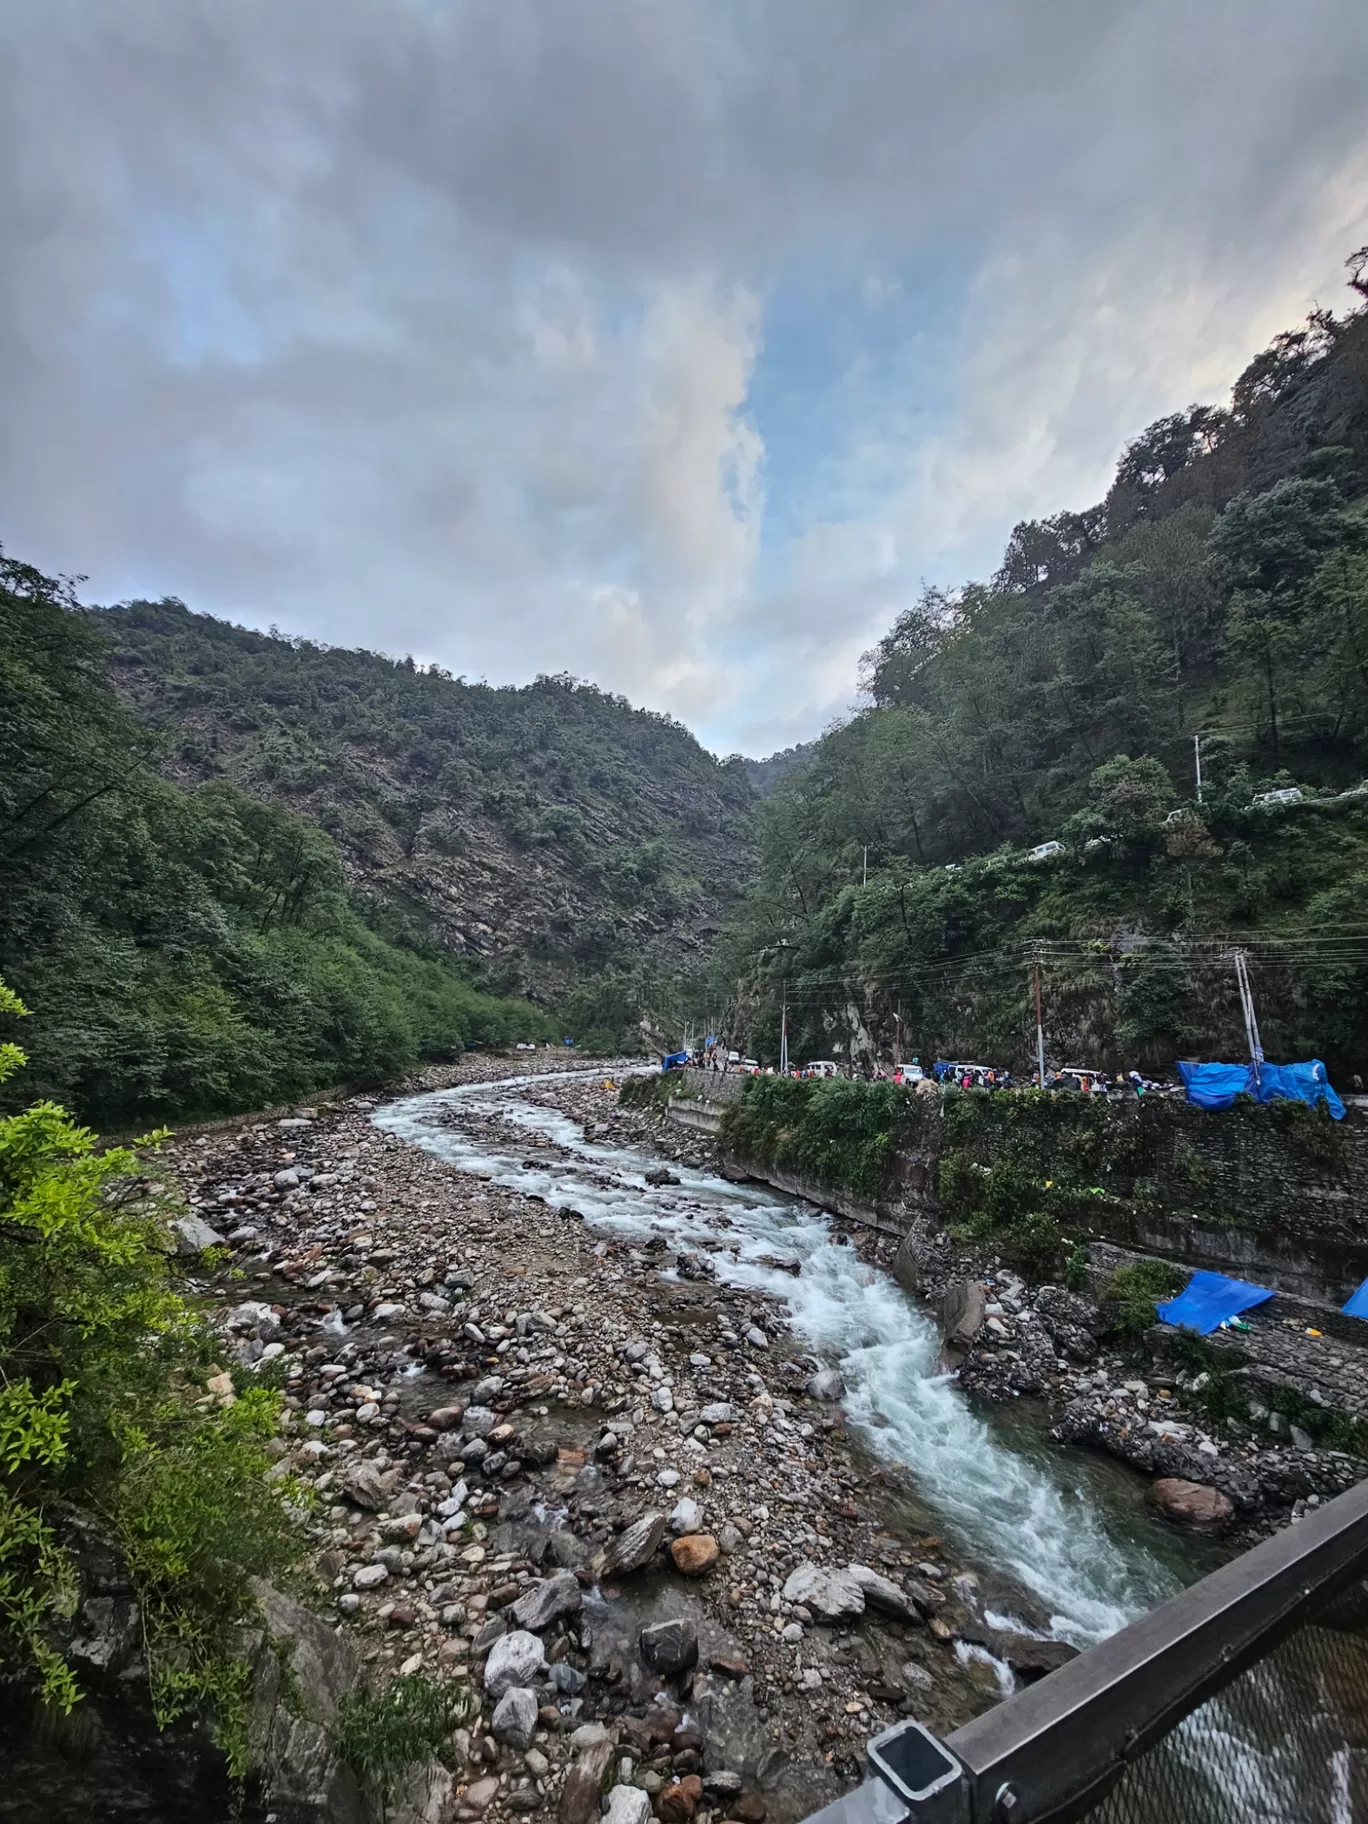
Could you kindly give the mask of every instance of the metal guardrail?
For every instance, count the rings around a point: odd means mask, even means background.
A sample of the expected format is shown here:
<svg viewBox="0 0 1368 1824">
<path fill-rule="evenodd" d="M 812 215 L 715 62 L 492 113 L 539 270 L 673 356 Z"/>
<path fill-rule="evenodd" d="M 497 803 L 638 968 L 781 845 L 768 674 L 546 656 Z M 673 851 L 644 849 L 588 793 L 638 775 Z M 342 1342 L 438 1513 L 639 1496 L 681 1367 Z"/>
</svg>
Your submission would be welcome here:
<svg viewBox="0 0 1368 1824">
<path fill-rule="evenodd" d="M 1368 1815 L 1368 1603 L 1334 1603 L 1368 1568 L 1368 1482 L 1364 1482 L 1226 1565 L 1119 1632 L 937 1743 L 915 1724 L 902 1725 L 870 1743 L 871 1765 L 902 1762 L 914 1775 L 904 1795 L 879 1775 L 809 1819 L 810 1824 L 1060 1824 L 1087 1817 L 1113 1824 L 1199 1824 L 1242 1818 L 1264 1824 L 1346 1824 Z M 932 1784 L 937 1750 L 953 1773 L 932 1797 L 911 1797 Z"/>
</svg>

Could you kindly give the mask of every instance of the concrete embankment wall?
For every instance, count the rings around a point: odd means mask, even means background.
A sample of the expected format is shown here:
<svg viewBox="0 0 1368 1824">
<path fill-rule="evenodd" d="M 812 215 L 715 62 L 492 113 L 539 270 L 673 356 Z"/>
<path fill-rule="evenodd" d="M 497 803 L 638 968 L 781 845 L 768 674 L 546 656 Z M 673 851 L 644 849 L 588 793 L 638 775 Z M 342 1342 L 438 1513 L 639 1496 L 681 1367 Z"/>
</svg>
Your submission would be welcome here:
<svg viewBox="0 0 1368 1824">
<path fill-rule="evenodd" d="M 1025 1098 L 945 1093 L 909 1098 L 908 1130 L 896 1155 L 885 1193 L 874 1206 L 774 1165 L 734 1162 L 776 1188 L 897 1234 L 919 1216 L 947 1220 L 940 1198 L 944 1166 L 970 1160 L 976 1170 L 1002 1167 L 1042 1181 L 1054 1173 L 1096 1185 L 1100 1194 L 1088 1220 L 1097 1238 L 1274 1286 L 1303 1297 L 1338 1304 L 1368 1272 L 1368 1114 L 1356 1107 L 1338 1124 L 1287 1103 L 1209 1113 L 1175 1099 Z M 726 1108 L 744 1094 L 746 1078 L 689 1074 L 671 1099 L 667 1118 L 693 1130 L 720 1137 Z"/>
</svg>

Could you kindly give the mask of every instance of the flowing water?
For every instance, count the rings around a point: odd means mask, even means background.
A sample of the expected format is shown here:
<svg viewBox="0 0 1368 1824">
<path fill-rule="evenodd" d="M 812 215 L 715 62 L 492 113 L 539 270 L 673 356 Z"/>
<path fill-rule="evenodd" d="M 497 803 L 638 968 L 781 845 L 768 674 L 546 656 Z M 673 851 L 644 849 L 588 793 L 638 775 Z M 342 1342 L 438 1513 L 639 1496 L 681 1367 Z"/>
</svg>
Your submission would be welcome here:
<svg viewBox="0 0 1368 1824">
<path fill-rule="evenodd" d="M 519 1094 L 541 1077 L 519 1077 L 403 1099 L 375 1112 L 376 1125 L 469 1173 L 576 1213 L 605 1234 L 631 1243 L 663 1238 L 675 1254 L 704 1253 L 720 1281 L 766 1294 L 786 1307 L 794 1333 L 814 1352 L 838 1364 L 846 1384 L 845 1411 L 876 1454 L 909 1470 L 925 1514 L 968 1561 L 993 1568 L 1034 1598 L 1053 1635 L 1084 1648 L 1117 1630 L 1210 1567 L 1211 1555 L 1164 1533 L 1144 1516 L 1137 1479 L 1100 1459 L 1058 1452 L 1014 1407 L 987 1419 L 973 1410 L 953 1379 L 938 1371 L 939 1341 L 935 1327 L 889 1276 L 863 1262 L 818 1209 L 760 1188 L 677 1167 L 678 1184 L 650 1187 L 644 1174 L 660 1162 L 640 1149 L 591 1142 L 578 1123 Z M 1212 1699 L 1153 1753 L 1154 1775 L 1107 1802 L 1106 1816 L 1130 1824 L 1164 1824 L 1180 1814 L 1191 1824 L 1217 1824 L 1233 1814 L 1267 1822 L 1310 1819 L 1346 1824 L 1352 1813 L 1336 1798 L 1339 1761 L 1300 1741 L 1285 1720 L 1306 1708 L 1275 1663 L 1248 1674 L 1241 1690 Z M 526 1151 L 508 1144 L 507 1129 L 527 1136 Z M 502 1138 L 490 1139 L 489 1117 L 501 1124 Z M 798 1265 L 796 1274 L 773 1264 L 776 1257 Z"/>
<path fill-rule="evenodd" d="M 1193 1572 L 1177 1546 L 1164 1551 L 1158 1535 L 1128 1503 L 1099 1500 L 1108 1478 L 1050 1450 L 1010 1419 L 991 1424 L 973 1410 L 953 1379 L 938 1372 L 939 1340 L 935 1327 L 889 1276 L 868 1265 L 835 1234 L 823 1212 L 751 1184 L 739 1185 L 677 1166 L 678 1185 L 649 1187 L 643 1174 L 659 1162 L 635 1148 L 596 1144 L 569 1117 L 521 1098 L 518 1092 L 532 1077 L 408 1097 L 376 1112 L 376 1125 L 471 1173 L 575 1212 L 604 1234 L 641 1242 L 660 1236 L 677 1252 L 704 1252 L 721 1281 L 767 1294 L 787 1307 L 794 1333 L 811 1349 L 838 1364 L 845 1380 L 847 1415 L 878 1455 L 908 1467 L 936 1526 L 970 1558 L 996 1567 L 1035 1597 L 1054 1635 L 1082 1647 L 1103 1637 L 1174 1592 Z M 542 1143 L 551 1155 L 536 1160 L 491 1142 L 478 1126 L 489 1115 L 527 1134 L 529 1152 Z M 776 1256 L 799 1264 L 796 1275 L 771 1264 Z"/>
</svg>

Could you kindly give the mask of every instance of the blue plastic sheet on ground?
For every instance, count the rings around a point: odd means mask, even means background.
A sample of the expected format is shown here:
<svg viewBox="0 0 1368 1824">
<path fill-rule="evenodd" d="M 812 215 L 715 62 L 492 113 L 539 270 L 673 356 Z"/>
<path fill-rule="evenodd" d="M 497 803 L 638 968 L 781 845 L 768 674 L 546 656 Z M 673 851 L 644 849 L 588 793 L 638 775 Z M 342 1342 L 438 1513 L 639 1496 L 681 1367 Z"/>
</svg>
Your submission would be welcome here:
<svg viewBox="0 0 1368 1824">
<path fill-rule="evenodd" d="M 1179 1061 L 1177 1067 L 1185 1085 L 1188 1102 L 1214 1111 L 1229 1108 L 1239 1094 L 1247 1094 L 1263 1104 L 1282 1099 L 1300 1101 L 1311 1107 L 1324 1102 L 1333 1119 L 1342 1120 L 1345 1114 L 1344 1104 L 1330 1085 L 1323 1061 L 1313 1059 L 1305 1062 L 1282 1065 L 1263 1063 L 1256 1072 L 1252 1065 Z"/>
<path fill-rule="evenodd" d="M 1221 1323 L 1274 1296 L 1273 1291 L 1206 1271 L 1195 1272 L 1183 1293 L 1157 1307 L 1159 1318 L 1170 1325 L 1192 1329 L 1203 1335 L 1213 1333 Z"/>
<path fill-rule="evenodd" d="M 1342 1308 L 1342 1314 L 1368 1319 L 1368 1279 L 1365 1279 Z"/>
</svg>

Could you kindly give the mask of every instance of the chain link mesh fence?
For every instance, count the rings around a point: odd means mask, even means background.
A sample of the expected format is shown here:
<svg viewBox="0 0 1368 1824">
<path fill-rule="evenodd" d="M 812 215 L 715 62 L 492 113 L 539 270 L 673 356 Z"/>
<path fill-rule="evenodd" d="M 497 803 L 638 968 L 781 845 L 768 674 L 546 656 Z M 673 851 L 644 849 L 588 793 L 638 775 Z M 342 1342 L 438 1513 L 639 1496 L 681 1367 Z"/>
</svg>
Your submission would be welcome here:
<svg viewBox="0 0 1368 1824">
<path fill-rule="evenodd" d="M 1306 1624 L 1184 1720 L 1179 1727 L 1130 1765 L 1107 1795 L 1085 1815 L 1096 1824 L 1292 1824 L 1368 1824 L 1368 1634 Z"/>
</svg>

